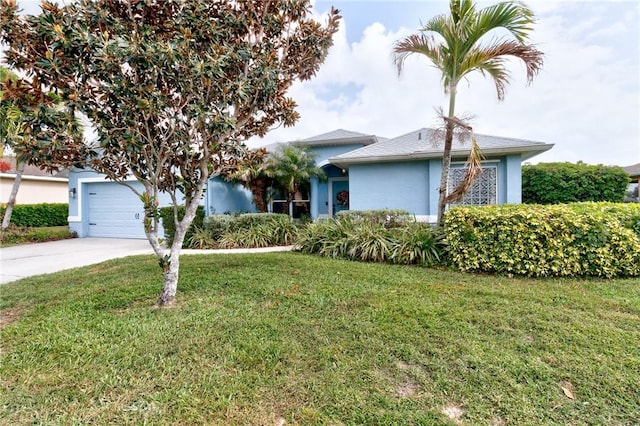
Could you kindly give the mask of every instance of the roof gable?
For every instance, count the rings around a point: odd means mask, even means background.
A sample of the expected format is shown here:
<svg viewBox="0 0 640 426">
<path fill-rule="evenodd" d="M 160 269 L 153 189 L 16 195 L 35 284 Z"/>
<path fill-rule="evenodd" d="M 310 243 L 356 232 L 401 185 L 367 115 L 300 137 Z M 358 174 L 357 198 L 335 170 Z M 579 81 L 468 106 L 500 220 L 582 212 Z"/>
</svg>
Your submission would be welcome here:
<svg viewBox="0 0 640 426">
<path fill-rule="evenodd" d="M 367 136 L 366 134 L 342 129 L 338 129 L 322 134 L 303 139 L 302 142 L 326 141 L 340 139 L 357 138 Z"/>
<path fill-rule="evenodd" d="M 636 177 L 640 176 L 640 163 L 636 163 L 638 164 L 631 165 L 623 168 L 631 177 Z"/>
<path fill-rule="evenodd" d="M 352 145 L 358 145 L 367 146 L 388 139 L 381 137 L 342 129 L 338 129 L 333 131 L 314 136 L 300 140 L 284 142 L 278 142 L 263 146 L 270 152 L 280 149 L 281 146 L 292 144 L 312 147 L 325 146 Z"/>
<path fill-rule="evenodd" d="M 434 129 L 422 128 L 398 137 L 382 141 L 329 159 L 332 162 L 344 164 L 431 158 L 442 158 L 443 144 L 438 142 L 439 137 Z M 524 160 L 550 149 L 554 145 L 535 141 L 478 134 L 474 134 L 480 148 L 485 155 L 496 155 L 516 153 L 521 153 Z M 455 138 L 452 147 L 452 156 L 467 156 L 471 146 L 470 142 L 463 143 Z"/>
</svg>

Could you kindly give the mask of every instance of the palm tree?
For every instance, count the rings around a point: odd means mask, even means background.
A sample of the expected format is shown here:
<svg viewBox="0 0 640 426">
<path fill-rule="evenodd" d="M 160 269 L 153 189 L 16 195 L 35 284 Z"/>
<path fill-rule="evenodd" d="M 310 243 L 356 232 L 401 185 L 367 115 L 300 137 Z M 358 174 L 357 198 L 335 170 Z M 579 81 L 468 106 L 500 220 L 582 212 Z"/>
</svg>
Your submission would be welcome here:
<svg viewBox="0 0 640 426">
<path fill-rule="evenodd" d="M 528 84 L 532 81 L 535 75 L 541 70 L 543 62 L 543 53 L 526 43 L 535 21 L 534 13 L 523 3 L 511 1 L 503 2 L 478 10 L 471 0 L 450 0 L 450 15 L 439 15 L 428 21 L 421 29 L 419 34 L 410 35 L 394 44 L 393 58 L 399 74 L 402 71 L 406 58 L 415 53 L 426 56 L 441 72 L 445 93 L 449 93 L 449 103 L 448 114 L 445 120 L 445 138 L 438 210 L 438 223 L 441 227 L 444 223 L 444 213 L 447 202 L 447 185 L 451 160 L 451 148 L 455 129 L 461 122 L 455 116 L 455 102 L 458 83 L 471 72 L 477 71 L 492 78 L 496 87 L 498 100 L 503 100 L 510 75 L 506 67 L 506 61 L 510 56 L 522 60 L 526 68 Z M 486 34 L 498 29 L 505 30 L 512 38 L 498 36 L 487 40 Z"/>
<path fill-rule="evenodd" d="M 267 176 L 274 178 L 285 190 L 287 193 L 286 207 L 288 212 L 291 203 L 300 188 L 301 184 L 307 183 L 312 177 L 325 178 L 325 174 L 323 170 L 316 166 L 314 155 L 309 152 L 305 147 L 290 145 L 286 145 L 271 154 L 268 160 Z"/>
<path fill-rule="evenodd" d="M 266 173 L 267 164 L 266 160 L 268 151 L 264 148 L 249 150 L 246 154 L 233 169 L 231 172 L 225 175 L 225 179 L 229 181 L 239 183 L 251 191 L 258 212 L 267 212 L 267 206 L 265 198 L 265 194 L 268 180 Z"/>
</svg>

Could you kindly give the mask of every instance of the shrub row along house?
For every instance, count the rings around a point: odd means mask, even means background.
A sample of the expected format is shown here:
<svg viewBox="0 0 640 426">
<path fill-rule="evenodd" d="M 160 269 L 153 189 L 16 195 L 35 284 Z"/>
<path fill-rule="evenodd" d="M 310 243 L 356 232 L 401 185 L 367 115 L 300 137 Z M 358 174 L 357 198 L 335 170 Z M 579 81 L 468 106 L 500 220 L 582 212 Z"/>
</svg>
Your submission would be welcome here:
<svg viewBox="0 0 640 426">
<path fill-rule="evenodd" d="M 423 128 L 392 139 L 341 129 L 290 143 L 306 147 L 316 155 L 316 164 L 324 170 L 327 180 L 313 178 L 301 188 L 288 213 L 295 217 L 308 216 L 314 219 L 332 216 L 340 210 L 405 209 L 421 220 L 435 222 L 437 214 L 438 190 L 442 168 L 442 147 L 435 143 L 434 130 Z M 117 183 L 105 181 L 104 176 L 82 170 L 75 170 L 69 174 L 70 211 L 69 225 L 81 237 L 111 237 L 144 238 L 142 204 L 129 189 Z M 460 203 L 477 205 L 521 203 L 521 163 L 552 148 L 554 144 L 478 134 L 476 138 L 484 156 L 481 174 Z M 209 182 L 203 203 L 207 215 L 213 214 L 256 211 L 250 191 L 214 176 Z M 465 160 L 469 154 L 471 144 L 455 141 L 453 148 L 453 161 L 449 179 L 452 188 L 464 177 Z M 283 195 L 276 191 L 268 201 L 270 211 L 281 212 L 286 203 Z M 160 200 L 160 205 L 167 205 L 171 202 L 167 196 Z M 138 184 L 132 180 L 131 185 Z"/>
</svg>

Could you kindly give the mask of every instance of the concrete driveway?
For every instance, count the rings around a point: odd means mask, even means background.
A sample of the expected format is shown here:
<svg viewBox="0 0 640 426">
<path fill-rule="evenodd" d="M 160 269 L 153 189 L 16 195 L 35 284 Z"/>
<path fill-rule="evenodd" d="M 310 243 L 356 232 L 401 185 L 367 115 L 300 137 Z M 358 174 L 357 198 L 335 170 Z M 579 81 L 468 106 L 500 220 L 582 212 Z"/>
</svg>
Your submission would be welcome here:
<svg viewBox="0 0 640 426">
<path fill-rule="evenodd" d="M 152 248 L 147 240 L 131 239 L 91 238 L 78 238 L 72 239 L 0 248 L 0 285 L 27 277 L 59 271 L 99 263 L 111 259 L 141 254 L 153 254 Z"/>
<path fill-rule="evenodd" d="M 98 238 L 77 238 L 72 239 L 0 248 L 0 285 L 27 277 L 56 272 L 68 269 L 90 265 L 117 258 L 143 254 L 154 254 L 148 240 L 132 239 Z M 288 251 L 292 250 L 292 246 L 283 246 L 281 247 L 272 247 L 248 249 L 189 250 L 184 248 L 180 255 L 199 254 L 258 253 Z"/>
</svg>

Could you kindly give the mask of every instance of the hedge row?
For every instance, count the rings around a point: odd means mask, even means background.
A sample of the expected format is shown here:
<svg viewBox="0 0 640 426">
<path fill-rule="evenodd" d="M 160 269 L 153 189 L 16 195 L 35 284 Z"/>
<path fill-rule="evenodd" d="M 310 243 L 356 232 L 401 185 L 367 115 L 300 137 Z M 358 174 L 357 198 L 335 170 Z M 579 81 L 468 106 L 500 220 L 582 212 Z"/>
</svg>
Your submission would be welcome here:
<svg viewBox="0 0 640 426">
<path fill-rule="evenodd" d="M 175 233 L 174 212 L 173 206 L 163 207 L 159 209 L 160 213 L 161 223 L 164 229 L 164 236 L 169 247 L 172 244 Z M 203 227 L 204 217 L 204 209 L 202 206 L 198 206 L 195 217 L 186 234 L 183 246 L 184 247 L 197 229 Z M 186 210 L 185 206 L 178 206 L 178 217 L 180 221 L 183 218 Z"/>
<path fill-rule="evenodd" d="M 580 162 L 576 164 L 566 163 L 542 163 L 535 165 L 525 165 L 522 169 L 522 199 L 524 203 L 537 204 L 551 204 L 594 201 L 623 202 L 629 181 L 629 175 L 620 167 L 597 165 L 588 165 Z"/>
<path fill-rule="evenodd" d="M 11 216 L 11 223 L 17 226 L 24 227 L 44 227 L 63 226 L 68 224 L 68 204 L 64 203 L 44 203 L 40 204 L 19 204 L 14 206 Z M 4 217 L 6 206 L 2 205 L 0 208 L 0 217 Z"/>
<path fill-rule="evenodd" d="M 538 205 L 508 205 L 481 207 L 454 207 L 447 213 L 445 224 L 446 240 L 451 261 L 458 270 L 522 275 L 534 277 L 559 276 L 597 276 L 601 277 L 640 276 L 640 204 L 588 203 L 576 203 L 563 205 L 544 206 Z"/>
</svg>

